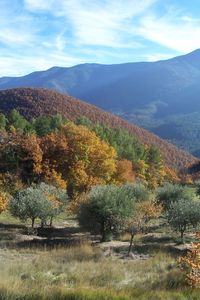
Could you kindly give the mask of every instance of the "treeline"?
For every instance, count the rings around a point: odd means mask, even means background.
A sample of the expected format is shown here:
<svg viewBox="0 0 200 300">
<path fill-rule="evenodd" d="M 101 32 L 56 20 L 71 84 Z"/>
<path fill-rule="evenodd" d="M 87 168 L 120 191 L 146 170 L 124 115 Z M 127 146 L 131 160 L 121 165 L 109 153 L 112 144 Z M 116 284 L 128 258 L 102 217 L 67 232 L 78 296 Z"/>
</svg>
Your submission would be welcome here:
<svg viewBox="0 0 200 300">
<path fill-rule="evenodd" d="M 154 189 L 166 179 L 172 181 L 177 180 L 176 174 L 164 166 L 160 151 L 154 146 L 149 147 L 140 143 L 124 129 L 115 129 L 99 124 L 93 124 L 88 120 L 84 118 L 79 119 L 74 123 L 64 119 L 58 114 L 52 117 L 42 116 L 29 121 L 22 116 L 19 112 L 14 109 L 6 115 L 1 114 L 0 119 L 0 127 L 1 131 L 0 144 L 0 188 L 7 192 L 11 193 L 20 187 L 34 183 L 44 182 L 68 189 L 68 193 L 71 198 L 76 198 L 81 194 L 88 191 L 92 186 L 99 184 L 114 184 L 119 185 L 128 182 L 133 182 L 138 179 L 145 185 L 152 189 Z"/>
</svg>

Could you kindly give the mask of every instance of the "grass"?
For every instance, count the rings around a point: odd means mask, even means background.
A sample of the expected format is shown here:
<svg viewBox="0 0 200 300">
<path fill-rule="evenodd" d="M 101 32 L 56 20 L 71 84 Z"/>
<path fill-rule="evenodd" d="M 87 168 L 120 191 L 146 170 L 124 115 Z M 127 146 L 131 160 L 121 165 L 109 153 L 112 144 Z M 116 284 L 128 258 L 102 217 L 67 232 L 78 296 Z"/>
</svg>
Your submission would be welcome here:
<svg viewBox="0 0 200 300">
<path fill-rule="evenodd" d="M 87 244 L 82 245 L 65 249 L 61 249 L 49 251 L 27 250 L 16 250 L 0 249 L 0 288 L 1 294 L 0 299 L 27 299 L 22 295 L 29 295 L 31 300 L 32 295 L 38 295 L 39 299 L 49 299 L 48 294 L 50 290 L 57 293 L 62 290 L 63 296 L 68 295 L 64 299 L 141 299 L 139 298 L 133 298 L 140 294 L 140 297 L 144 297 L 153 290 L 159 295 L 162 291 L 171 290 L 171 294 L 184 287 L 184 281 L 183 274 L 177 269 L 175 260 L 172 257 L 159 253 L 147 260 L 138 260 L 134 261 L 124 260 L 114 260 L 105 258 L 97 247 L 94 248 Z M 102 293 L 102 298 L 98 298 L 94 293 L 89 294 L 89 290 L 98 291 L 97 295 Z M 79 295 L 75 298 L 72 297 L 73 293 Z M 20 295 L 17 295 L 16 291 L 20 291 Z M 110 298 L 105 295 L 110 293 Z M 143 299 L 151 299 L 149 298 L 140 298 Z"/>
<path fill-rule="evenodd" d="M 191 290 L 186 286 L 184 274 L 178 269 L 175 257 L 169 253 L 162 251 L 162 246 L 159 251 L 155 250 L 151 250 L 149 259 L 135 260 L 121 259 L 114 257 L 105 257 L 103 250 L 97 245 L 92 247 L 90 241 L 82 242 L 76 245 L 52 248 L 38 247 L 31 248 L 15 247 L 15 240 L 20 237 L 24 238 L 24 226 L 5 213 L 0 216 L 0 224 L 7 224 L 7 227 L 0 227 L 0 300 L 51 300 L 55 299 L 88 300 L 125 300 L 129 299 L 136 300 L 173 300 L 200 299 L 200 291 L 196 290 Z M 60 226 L 76 226 L 72 217 L 62 216 L 54 222 Z M 148 237 L 141 236 L 137 236 L 136 242 L 143 244 L 145 237 L 148 243 Z M 125 235 L 120 238 L 124 241 L 129 240 L 129 236 Z M 162 245 L 166 238 L 160 238 L 159 243 Z"/>
</svg>

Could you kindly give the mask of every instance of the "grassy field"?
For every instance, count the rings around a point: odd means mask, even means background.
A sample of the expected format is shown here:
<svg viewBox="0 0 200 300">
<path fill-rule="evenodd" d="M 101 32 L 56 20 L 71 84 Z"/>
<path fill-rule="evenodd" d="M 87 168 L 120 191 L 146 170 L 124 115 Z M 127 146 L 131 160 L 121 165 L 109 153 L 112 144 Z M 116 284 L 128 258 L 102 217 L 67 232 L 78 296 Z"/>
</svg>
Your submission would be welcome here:
<svg viewBox="0 0 200 300">
<path fill-rule="evenodd" d="M 56 222 L 57 228 L 52 231 L 50 236 L 48 229 L 42 236 L 28 234 L 25 224 L 21 224 L 17 220 L 4 213 L 0 217 L 0 299 L 5 300 L 68 299 L 102 300 L 107 299 L 142 299 L 154 300 L 189 299 L 200 299 L 200 291 L 190 289 L 185 283 L 184 275 L 177 266 L 177 253 L 170 248 L 173 239 L 162 235 L 159 231 L 155 234 L 136 237 L 133 253 L 138 253 L 138 258 L 127 258 L 126 255 L 120 256 L 121 253 L 126 253 L 128 244 L 126 240 L 127 236 L 123 237 L 123 241 L 115 243 L 115 247 L 108 243 L 100 246 L 96 242 L 93 246 L 87 235 L 82 234 L 73 219 L 62 215 Z M 139 254 L 145 254 L 145 256 L 139 259 Z"/>
</svg>

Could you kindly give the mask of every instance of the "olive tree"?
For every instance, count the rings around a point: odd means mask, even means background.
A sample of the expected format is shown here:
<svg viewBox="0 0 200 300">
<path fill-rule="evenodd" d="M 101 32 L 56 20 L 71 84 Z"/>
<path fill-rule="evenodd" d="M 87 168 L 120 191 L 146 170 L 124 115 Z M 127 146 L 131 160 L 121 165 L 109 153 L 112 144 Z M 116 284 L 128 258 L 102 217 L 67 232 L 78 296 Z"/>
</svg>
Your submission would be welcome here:
<svg viewBox="0 0 200 300">
<path fill-rule="evenodd" d="M 14 197 L 10 200 L 9 204 L 9 208 L 12 215 L 19 218 L 23 221 L 26 221 L 27 219 L 31 219 L 32 227 L 34 227 L 35 219 L 38 218 L 42 221 L 42 225 L 46 221 L 48 217 L 52 218 L 60 212 L 65 203 L 67 199 L 67 195 L 64 191 L 52 186 L 50 186 L 44 183 L 42 183 L 34 187 L 29 187 L 23 190 L 17 192 Z"/>
<path fill-rule="evenodd" d="M 177 184 L 166 183 L 164 186 L 157 189 L 156 197 L 157 203 L 162 205 L 164 210 L 166 211 L 170 208 L 171 204 L 172 204 L 182 199 L 182 200 L 186 199 L 185 200 L 192 198 L 194 196 L 191 194 L 191 190 L 188 187 L 179 185 Z"/>
<path fill-rule="evenodd" d="M 127 185 L 119 187 L 111 185 L 105 185 L 103 186 L 97 186 L 92 188 L 88 196 L 87 202 L 83 203 L 80 208 L 78 218 L 80 224 L 84 229 L 88 230 L 92 233 L 97 234 L 101 234 L 102 238 L 101 240 L 105 241 L 110 238 L 114 234 L 119 234 L 122 230 L 126 228 L 128 219 L 133 215 L 135 204 L 135 197 L 131 191 L 131 187 Z"/>
<path fill-rule="evenodd" d="M 186 229 L 191 227 L 196 228 L 197 226 L 200 222 L 200 202 L 191 200 L 182 199 L 177 202 L 172 203 L 168 210 L 166 215 L 170 226 L 176 231 L 180 232 L 181 236 L 182 240 Z"/>
</svg>

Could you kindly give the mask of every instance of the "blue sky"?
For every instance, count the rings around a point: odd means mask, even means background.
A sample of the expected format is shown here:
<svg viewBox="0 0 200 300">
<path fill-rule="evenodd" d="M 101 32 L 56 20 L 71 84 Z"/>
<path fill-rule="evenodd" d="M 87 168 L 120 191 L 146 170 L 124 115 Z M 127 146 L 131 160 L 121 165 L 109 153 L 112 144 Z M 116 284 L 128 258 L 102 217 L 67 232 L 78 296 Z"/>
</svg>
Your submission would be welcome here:
<svg viewBox="0 0 200 300">
<path fill-rule="evenodd" d="M 68 66 L 88 62 L 103 63 L 107 64 L 140 61 L 153 61 L 161 59 L 165 59 L 190 52 L 200 47 L 200 0 L 194 0 L 0 0 L 0 76 L 20 76 L 34 71 L 47 69 L 53 66 Z"/>
</svg>

